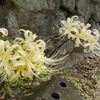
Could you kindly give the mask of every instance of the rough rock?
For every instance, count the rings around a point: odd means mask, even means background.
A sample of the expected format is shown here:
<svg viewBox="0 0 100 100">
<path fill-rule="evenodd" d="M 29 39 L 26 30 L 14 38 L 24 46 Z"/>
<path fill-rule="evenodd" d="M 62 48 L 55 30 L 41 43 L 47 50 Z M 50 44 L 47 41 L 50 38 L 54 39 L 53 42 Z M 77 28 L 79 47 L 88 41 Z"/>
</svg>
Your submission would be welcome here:
<svg viewBox="0 0 100 100">
<path fill-rule="evenodd" d="M 100 0 L 93 0 L 94 2 L 99 3 L 100 3 Z"/>
<path fill-rule="evenodd" d="M 23 10 L 28 10 L 36 12 L 38 11 L 47 10 L 51 10 L 58 9 L 60 5 L 60 0 L 24 0 L 24 3 L 23 0 L 17 0 L 17 7 L 20 8 L 25 9 Z M 25 5 L 26 5 L 26 6 L 25 7 Z"/>
<path fill-rule="evenodd" d="M 9 12 L 8 16 L 6 17 L 7 21 L 7 28 L 10 34 L 9 35 L 13 38 L 18 37 L 19 36 L 19 32 L 17 31 L 19 31 L 19 27 L 18 26 L 17 21 L 13 12 L 11 12 L 13 11 Z"/>
<path fill-rule="evenodd" d="M 19 26 L 25 28 L 25 29 L 29 29 L 34 32 L 38 34 L 44 35 L 48 35 L 48 36 L 52 34 L 54 35 L 58 33 L 57 32 L 58 29 L 55 24 L 59 25 L 60 23 L 60 19 L 64 19 L 65 17 L 63 13 L 64 12 L 59 11 L 58 9 L 60 5 L 60 1 L 58 0 L 40 0 L 42 1 L 35 0 L 31 0 L 29 1 L 25 0 L 23 4 L 23 0 L 18 0 L 18 2 L 16 6 L 17 6 L 18 13 L 17 14 L 17 18 Z M 25 5 L 27 6 L 24 6 Z"/>
<path fill-rule="evenodd" d="M 6 0 L 0 0 L 0 4 L 2 4 L 6 2 Z"/>
<path fill-rule="evenodd" d="M 5 1 L 5 0 L 0 0 L 2 2 L 0 5 L 0 27 L 6 27 L 7 24 L 6 17 L 11 10 L 12 7 L 11 4 L 8 0 Z M 4 3 L 2 4 L 2 3 Z"/>
<path fill-rule="evenodd" d="M 68 10 L 66 11 L 72 11 L 70 12 L 74 11 L 75 5 L 75 0 L 62 0 L 61 5 L 62 6 L 66 9 Z"/>
<path fill-rule="evenodd" d="M 91 24 L 91 29 L 97 29 L 100 33 L 100 26 L 98 22 L 96 22 L 92 19 L 89 20 L 89 21 Z"/>
<path fill-rule="evenodd" d="M 84 18 L 85 22 L 87 22 L 91 15 L 93 11 L 92 2 L 91 4 L 90 0 L 79 0 L 77 3 L 77 8 L 79 15 L 80 15 Z"/>
<path fill-rule="evenodd" d="M 50 12 L 46 14 L 41 13 L 33 14 L 30 16 L 31 23 L 30 21 L 29 25 L 29 29 L 33 31 L 34 33 L 35 31 L 38 35 L 39 32 L 39 34 L 48 36 L 53 35 L 57 35 L 58 33 L 58 27 L 56 27 L 60 25 L 60 19 L 65 19 L 63 12 L 57 12 L 53 13 L 51 12 L 50 14 Z"/>
<path fill-rule="evenodd" d="M 99 22 L 100 20 L 100 3 L 96 3 L 95 5 L 94 3 L 94 10 L 93 17 L 96 22 Z"/>
<path fill-rule="evenodd" d="M 26 29 L 31 29 L 29 30 L 33 31 L 33 33 L 36 33 L 40 35 L 41 37 L 41 35 L 44 36 L 42 35 L 49 36 L 54 35 L 54 36 L 58 34 L 58 28 L 60 25 L 60 19 L 65 19 L 64 13 L 59 11 L 55 12 L 56 13 L 52 12 L 50 13 L 47 12 L 46 14 L 42 13 L 38 13 L 36 14 L 29 12 L 28 13 L 28 14 L 23 13 L 19 13 L 17 17 L 19 25 L 19 27 Z M 25 15 L 24 17 L 23 19 L 23 15 Z"/>
</svg>

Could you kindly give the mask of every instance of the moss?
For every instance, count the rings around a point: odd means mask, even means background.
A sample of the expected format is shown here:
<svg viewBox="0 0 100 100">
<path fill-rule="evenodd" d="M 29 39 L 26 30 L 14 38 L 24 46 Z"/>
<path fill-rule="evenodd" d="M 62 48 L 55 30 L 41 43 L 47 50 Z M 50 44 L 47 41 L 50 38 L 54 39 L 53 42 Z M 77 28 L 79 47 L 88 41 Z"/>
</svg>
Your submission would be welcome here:
<svg viewBox="0 0 100 100">
<path fill-rule="evenodd" d="M 20 12 L 24 12 L 26 11 L 22 8 L 20 8 L 19 10 Z"/>
<path fill-rule="evenodd" d="M 18 15 L 18 11 L 14 9 L 13 8 L 13 12 L 16 17 Z"/>
<path fill-rule="evenodd" d="M 11 0 L 11 1 L 14 5 L 18 5 L 18 0 Z"/>
<path fill-rule="evenodd" d="M 0 39 L 5 41 L 8 40 L 9 40 L 10 43 L 13 43 L 13 38 L 12 38 L 8 36 L 4 37 L 0 36 Z"/>
</svg>

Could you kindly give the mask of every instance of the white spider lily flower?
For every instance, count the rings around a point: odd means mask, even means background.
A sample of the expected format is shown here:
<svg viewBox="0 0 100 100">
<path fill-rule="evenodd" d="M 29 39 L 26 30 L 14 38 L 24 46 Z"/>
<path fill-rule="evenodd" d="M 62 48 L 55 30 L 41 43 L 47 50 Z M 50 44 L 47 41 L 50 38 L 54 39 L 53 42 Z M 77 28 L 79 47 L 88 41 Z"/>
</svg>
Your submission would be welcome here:
<svg viewBox="0 0 100 100">
<path fill-rule="evenodd" d="M 41 63 L 39 62 L 47 64 L 51 65 L 49 64 L 55 64 L 53 63 L 57 62 L 61 60 L 59 59 L 60 60 L 56 59 L 51 58 L 53 59 L 50 58 L 47 58 L 45 55 L 44 51 L 46 47 L 46 43 L 42 40 L 40 39 L 36 41 L 35 40 L 36 36 L 37 37 L 36 35 L 35 38 L 34 38 L 30 38 L 30 40 L 28 43 L 27 40 L 28 39 L 28 41 L 30 36 L 32 37 L 31 35 L 27 35 L 25 36 L 28 38 L 23 39 L 20 38 L 20 40 L 23 40 L 19 42 L 19 44 L 23 43 L 22 48 L 27 51 L 29 52 L 27 56 L 30 57 L 27 59 L 29 59 L 33 62 Z M 25 29 L 24 31 L 24 35 L 27 34 L 29 33 L 27 32 L 31 33 L 28 31 L 25 32 Z M 33 33 L 33 37 L 34 37 L 34 35 Z"/>
<path fill-rule="evenodd" d="M 17 67 L 14 66 L 13 70 L 12 68 L 13 73 L 9 78 L 8 76 L 8 81 L 11 81 L 15 79 L 17 80 L 23 76 L 26 77 L 30 77 L 30 73 L 29 75 L 27 69 L 26 71 L 26 66 L 15 66 Z"/>
<path fill-rule="evenodd" d="M 97 29 L 93 29 L 92 34 L 97 41 L 99 40 L 100 36 L 100 35 Z"/>
<path fill-rule="evenodd" d="M 88 35 L 90 35 L 90 32 L 92 31 L 88 30 L 80 30 L 76 28 L 77 29 L 75 29 L 71 32 L 70 33 L 67 38 L 73 40 L 75 43 L 75 47 L 78 47 L 82 45 L 85 41 Z"/>
<path fill-rule="evenodd" d="M 20 47 L 19 47 L 18 51 L 16 52 L 20 55 L 18 59 L 19 60 L 15 59 L 12 60 L 13 66 L 12 70 L 16 71 L 15 72 L 10 78 L 9 76 L 9 80 L 14 80 L 12 79 L 23 77 L 21 76 L 27 77 L 31 79 L 34 77 L 32 76 L 39 77 L 35 74 L 37 71 L 37 69 L 35 65 L 34 66 L 34 62 L 33 64 L 28 56 L 28 53 L 25 51 Z"/>
<path fill-rule="evenodd" d="M 2 36 L 8 36 L 8 30 L 4 28 L 0 28 L 0 33 L 2 33 Z"/>
<path fill-rule="evenodd" d="M 44 51 L 46 48 L 46 44 L 42 39 L 41 41 L 40 39 L 36 41 L 37 47 L 41 49 L 40 50 Z"/>
<path fill-rule="evenodd" d="M 88 52 L 92 51 L 93 55 L 96 56 L 100 56 L 100 45 L 98 41 L 99 41 L 100 35 L 98 31 L 99 30 L 94 29 L 90 35 L 86 38 L 87 40 L 86 44 L 85 42 L 84 44 L 85 45 L 83 45 L 85 49 L 84 48 L 84 52 Z"/>
<path fill-rule="evenodd" d="M 85 24 L 80 22 L 80 24 L 79 24 L 81 28 L 79 31 L 83 34 L 85 35 L 83 36 L 85 40 L 86 38 L 87 37 L 91 34 L 91 30 L 89 29 L 91 25 L 88 23 L 86 26 Z"/>
<path fill-rule="evenodd" d="M 4 76 L 4 78 L 3 77 L 1 77 L 2 80 L 6 80 L 8 76 L 9 77 L 13 73 L 11 72 L 11 65 L 9 64 L 9 58 L 11 57 L 12 54 L 12 52 L 17 47 L 17 45 L 13 45 L 11 46 L 9 45 L 9 49 L 8 46 L 6 47 L 6 43 L 8 44 L 8 41 L 6 42 L 6 41 L 0 40 L 1 44 L 0 44 L 0 69 L 3 68 L 4 71 L 3 71 L 3 74 L 4 74 L 3 76 Z M 4 79 L 4 78 L 6 78 Z M 10 43 L 9 43 L 10 44 Z"/>
<path fill-rule="evenodd" d="M 27 52 L 27 55 L 32 62 L 41 61 L 45 62 L 43 61 L 44 55 L 44 51 L 46 47 L 46 45 L 44 41 L 43 40 L 39 40 L 31 42 L 26 42 L 24 39 L 25 43 L 25 44 L 22 45 L 24 46 L 21 46 L 23 50 Z M 20 42 L 19 41 L 19 43 L 20 43 Z"/>
<path fill-rule="evenodd" d="M 21 45 L 32 42 L 36 39 L 37 35 L 32 33 L 32 32 L 28 30 L 20 29 L 19 31 L 21 35 L 23 32 L 25 39 L 18 37 L 14 40 L 14 43 L 23 44 Z"/>
<path fill-rule="evenodd" d="M 28 78 L 33 79 L 33 75 L 34 76 L 41 79 L 41 74 L 44 74 L 51 75 L 58 71 L 58 69 L 54 68 L 46 67 L 48 66 L 55 65 L 60 61 L 66 58 L 60 58 L 58 59 L 56 58 L 57 54 L 56 54 L 49 58 L 45 56 L 44 49 L 45 51 L 46 45 L 46 44 L 42 39 L 36 40 L 37 35 L 32 33 L 32 32 L 28 30 L 24 30 L 22 29 L 18 32 L 22 33 L 23 32 L 25 38 L 24 39 L 19 37 L 15 39 L 13 44 L 9 44 L 11 43 L 8 41 L 6 41 L 0 40 L 0 62 L 0 76 L 1 82 L 4 81 L 11 81 L 15 79 L 19 79 L 23 77 L 27 77 Z"/>
<path fill-rule="evenodd" d="M 91 27 L 91 24 L 87 23 L 85 26 L 85 24 L 80 22 L 80 24 L 79 24 L 82 30 L 85 31 Z"/>
<path fill-rule="evenodd" d="M 0 67 L 0 83 L 2 83 L 6 78 L 6 74 L 3 67 Z"/>
<path fill-rule="evenodd" d="M 71 32 L 77 28 L 81 29 L 80 28 L 79 23 L 81 22 L 77 20 L 78 18 L 78 16 L 74 16 L 70 18 L 67 18 L 67 21 L 63 21 L 65 20 L 61 21 L 61 23 L 62 27 L 60 28 L 59 29 L 59 33 L 61 36 L 65 36 L 70 34 Z"/>
<path fill-rule="evenodd" d="M 70 37 L 71 37 L 73 41 L 74 39 L 75 43 L 75 47 L 77 47 L 81 46 L 86 42 L 88 37 L 90 37 L 91 33 L 91 30 L 87 29 L 87 30 L 83 28 L 84 29 L 78 30 L 76 28 L 76 32 L 74 29 L 74 34 L 71 33 Z"/>
<path fill-rule="evenodd" d="M 26 76 L 30 78 L 31 79 L 34 77 L 32 76 L 38 77 L 38 74 L 36 73 L 41 73 L 42 69 L 41 68 L 41 72 L 40 69 L 41 67 L 44 63 L 44 59 L 45 61 L 44 56 L 45 55 L 41 55 L 41 53 L 36 47 L 34 51 L 34 48 L 33 50 L 29 50 L 31 51 L 29 52 L 24 51 L 22 47 L 19 47 L 18 51 L 17 51 L 21 57 L 23 57 L 25 60 L 25 67 L 24 67 L 20 65 L 21 66 L 15 66 L 16 69 L 18 67 L 18 69 L 17 69 L 18 71 L 19 69 L 23 76 Z M 18 76 L 19 77 L 20 77 L 19 70 L 16 74 L 15 76 L 14 74 L 14 77 L 12 79 Z M 24 65 L 24 62 L 20 62 L 23 63 Z M 31 44 L 30 46 L 32 46 Z"/>
</svg>

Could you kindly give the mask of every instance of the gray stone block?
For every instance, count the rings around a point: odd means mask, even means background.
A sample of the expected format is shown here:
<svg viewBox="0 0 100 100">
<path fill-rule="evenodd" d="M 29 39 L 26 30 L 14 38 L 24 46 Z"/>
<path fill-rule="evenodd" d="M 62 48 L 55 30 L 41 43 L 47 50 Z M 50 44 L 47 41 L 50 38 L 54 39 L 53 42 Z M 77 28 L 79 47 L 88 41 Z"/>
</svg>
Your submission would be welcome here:
<svg viewBox="0 0 100 100">
<path fill-rule="evenodd" d="M 76 88 L 72 83 L 67 81 L 66 79 L 56 77 L 46 83 L 41 85 L 35 89 L 28 93 L 28 94 L 33 93 L 33 94 L 28 96 L 24 96 L 20 99 L 23 100 L 82 100 L 82 99 L 78 93 Z"/>
<path fill-rule="evenodd" d="M 62 6 L 70 11 L 74 11 L 75 5 L 75 0 L 62 0 Z"/>
<path fill-rule="evenodd" d="M 91 15 L 93 11 L 93 7 L 92 2 L 89 1 L 91 0 L 79 0 L 77 3 L 77 5 L 78 13 L 83 17 L 85 22 L 87 22 Z"/>
</svg>

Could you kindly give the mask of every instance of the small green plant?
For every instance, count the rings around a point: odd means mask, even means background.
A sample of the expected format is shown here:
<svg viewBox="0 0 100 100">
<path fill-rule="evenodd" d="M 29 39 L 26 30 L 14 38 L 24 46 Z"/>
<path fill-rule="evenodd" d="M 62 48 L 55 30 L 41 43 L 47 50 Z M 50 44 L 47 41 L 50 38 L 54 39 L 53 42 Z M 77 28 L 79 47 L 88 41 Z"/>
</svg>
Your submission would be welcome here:
<svg viewBox="0 0 100 100">
<path fill-rule="evenodd" d="M 14 96 L 15 93 L 17 93 L 18 89 L 26 89 L 27 87 L 27 89 L 31 87 L 31 81 L 29 82 L 27 78 L 26 79 L 22 80 L 24 79 L 18 81 L 14 80 L 14 81 L 7 83 L 9 82 L 2 83 L 2 86 L 0 90 L 0 94 L 4 95 L 5 96 L 10 98 Z M 21 91 L 20 90 L 20 92 L 21 92 Z M 1 98 L 0 97 L 0 99 L 1 99 Z"/>
<path fill-rule="evenodd" d="M 18 0 L 11 0 L 13 4 L 17 5 L 18 4 Z"/>
</svg>

